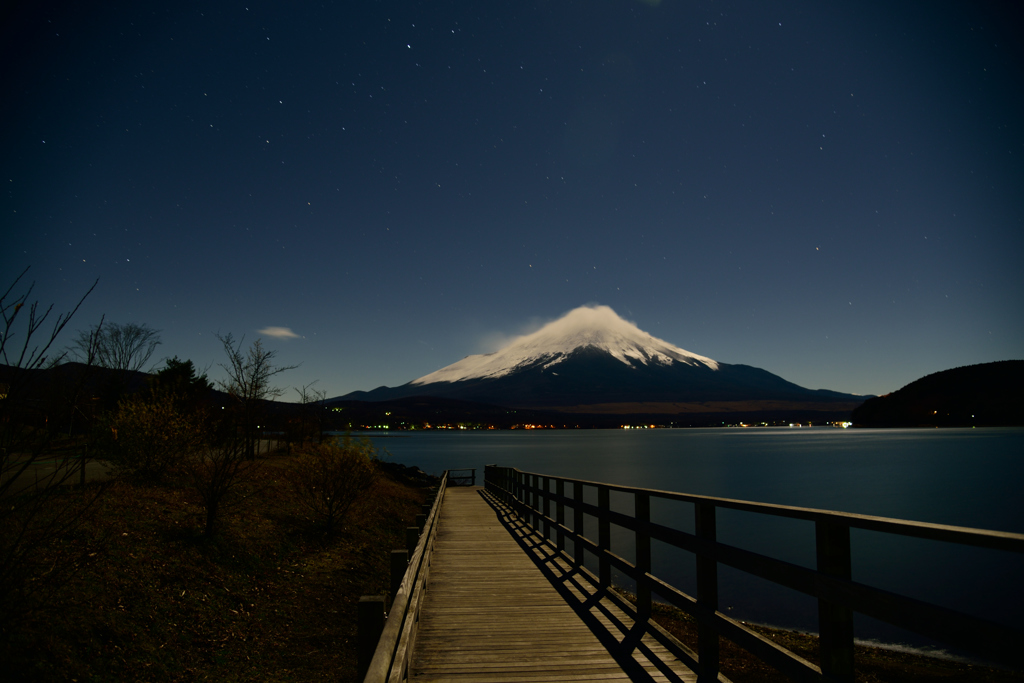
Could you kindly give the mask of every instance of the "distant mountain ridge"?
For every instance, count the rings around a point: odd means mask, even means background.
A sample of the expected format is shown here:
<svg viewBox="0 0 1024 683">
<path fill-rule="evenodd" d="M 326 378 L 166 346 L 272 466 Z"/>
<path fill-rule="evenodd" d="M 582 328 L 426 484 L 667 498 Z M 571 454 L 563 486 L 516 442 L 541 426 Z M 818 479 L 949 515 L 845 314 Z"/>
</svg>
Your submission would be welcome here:
<svg viewBox="0 0 1024 683">
<path fill-rule="evenodd" d="M 852 418 L 856 425 L 868 427 L 971 426 L 1024 426 L 1024 360 L 1008 360 L 955 368 L 931 374 L 915 381 L 890 394 L 870 399 L 853 411 Z"/>
<path fill-rule="evenodd" d="M 719 406 L 741 402 L 748 411 L 755 402 L 816 404 L 826 411 L 849 411 L 866 397 L 824 390 L 809 390 L 764 370 L 746 365 L 725 364 L 685 350 L 650 335 L 620 317 L 608 306 L 579 307 L 534 333 L 517 338 L 495 353 L 471 356 L 403 385 L 349 393 L 338 400 L 386 401 L 415 396 L 431 396 L 519 408 L 552 409 L 577 412 L 607 411 L 599 406 L 620 405 L 625 412 L 637 412 L 626 405 L 642 403 L 662 405 L 714 402 Z"/>
</svg>

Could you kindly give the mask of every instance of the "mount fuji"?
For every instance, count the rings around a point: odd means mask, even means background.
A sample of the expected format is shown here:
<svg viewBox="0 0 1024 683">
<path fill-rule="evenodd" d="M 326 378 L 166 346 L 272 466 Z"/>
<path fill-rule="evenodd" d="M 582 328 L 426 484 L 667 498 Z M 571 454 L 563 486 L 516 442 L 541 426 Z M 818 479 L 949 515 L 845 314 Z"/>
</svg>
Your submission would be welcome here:
<svg viewBox="0 0 1024 683">
<path fill-rule="evenodd" d="M 414 396 L 462 400 L 515 408 L 530 408 L 580 413 L 607 414 L 645 413 L 650 414 L 764 412 L 792 409 L 834 412 L 850 411 L 868 397 L 823 390 L 809 390 L 756 367 L 721 363 L 683 349 L 646 333 L 605 306 L 582 306 L 532 333 L 517 338 L 496 352 L 470 356 L 399 387 L 380 387 L 369 392 L 358 391 L 338 398 L 350 401 L 390 401 Z"/>
</svg>

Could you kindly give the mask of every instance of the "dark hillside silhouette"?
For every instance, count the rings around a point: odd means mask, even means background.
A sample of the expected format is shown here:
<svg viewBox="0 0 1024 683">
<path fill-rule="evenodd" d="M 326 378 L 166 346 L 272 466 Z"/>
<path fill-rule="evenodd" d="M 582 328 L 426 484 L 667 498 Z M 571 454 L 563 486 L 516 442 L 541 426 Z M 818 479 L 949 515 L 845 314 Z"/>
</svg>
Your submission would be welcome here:
<svg viewBox="0 0 1024 683">
<path fill-rule="evenodd" d="M 965 426 L 1020 426 L 1024 425 L 1024 360 L 1009 360 L 956 368 L 928 375 L 890 394 L 870 399 L 852 412 L 855 425 L 868 427 Z"/>
</svg>

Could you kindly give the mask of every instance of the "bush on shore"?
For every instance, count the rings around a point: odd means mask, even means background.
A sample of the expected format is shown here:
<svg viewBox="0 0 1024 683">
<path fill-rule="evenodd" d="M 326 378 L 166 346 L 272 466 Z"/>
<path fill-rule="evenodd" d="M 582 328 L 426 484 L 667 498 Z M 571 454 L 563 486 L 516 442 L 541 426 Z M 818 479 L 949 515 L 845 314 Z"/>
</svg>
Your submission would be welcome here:
<svg viewBox="0 0 1024 683">
<path fill-rule="evenodd" d="M 341 440 L 333 440 L 319 444 L 311 444 L 302 448 L 289 471 L 289 480 L 298 500 L 305 506 L 311 515 L 313 523 L 329 536 L 334 534 L 345 520 L 356 501 L 373 487 L 378 475 L 378 453 L 369 440 L 355 440 L 347 436 Z"/>
<path fill-rule="evenodd" d="M 161 483 L 171 470 L 178 468 L 197 451 L 201 449 L 204 439 L 203 427 L 198 417 L 180 412 L 173 400 L 155 400 L 139 397 L 130 397 L 120 403 L 110 422 L 110 436 L 107 456 L 115 474 L 135 478 L 154 483 Z"/>
</svg>

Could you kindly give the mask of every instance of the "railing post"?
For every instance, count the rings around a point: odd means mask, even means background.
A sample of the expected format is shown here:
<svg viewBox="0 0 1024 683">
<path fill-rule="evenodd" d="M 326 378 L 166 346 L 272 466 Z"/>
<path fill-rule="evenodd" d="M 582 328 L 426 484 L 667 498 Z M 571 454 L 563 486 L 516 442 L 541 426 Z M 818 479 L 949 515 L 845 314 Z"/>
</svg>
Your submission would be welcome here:
<svg viewBox="0 0 1024 683">
<path fill-rule="evenodd" d="M 522 490 L 521 488 L 522 501 L 526 508 L 526 513 L 524 516 L 524 521 L 528 524 L 532 524 L 533 520 L 532 513 L 532 496 L 531 487 L 532 475 L 524 474 L 522 476 Z"/>
<path fill-rule="evenodd" d="M 840 681 L 854 681 L 854 634 L 852 609 L 818 598 L 819 624 L 819 644 L 821 668 L 823 674 Z M 826 575 L 847 580 L 852 578 L 851 566 L 850 527 L 834 520 L 820 519 L 816 523 L 816 540 L 817 570 Z"/>
<path fill-rule="evenodd" d="M 529 511 L 530 496 L 529 489 L 529 476 L 521 472 L 517 474 L 519 479 L 518 486 L 519 500 L 523 508 L 522 520 L 528 524 L 531 519 Z"/>
<path fill-rule="evenodd" d="M 539 489 L 541 485 L 540 477 L 536 474 L 531 474 L 529 478 L 530 482 L 530 510 L 534 511 L 534 519 L 531 525 L 536 532 L 541 530 L 541 494 Z"/>
<path fill-rule="evenodd" d="M 410 558 L 414 555 L 416 547 L 418 543 L 420 533 L 420 529 L 415 526 L 406 528 L 406 549 Z"/>
<path fill-rule="evenodd" d="M 362 681 L 365 678 L 385 625 L 385 598 L 381 595 L 360 596 L 358 605 L 357 628 L 358 655 L 357 662 L 358 680 Z"/>
<path fill-rule="evenodd" d="M 410 555 L 407 550 L 402 549 L 391 550 L 390 561 L 390 603 L 393 604 L 402 582 L 407 569 Z"/>
<path fill-rule="evenodd" d="M 584 544 L 582 539 L 584 535 L 584 516 L 583 507 L 584 501 L 583 488 L 583 484 L 577 481 L 573 483 L 574 491 L 573 530 L 576 536 L 574 547 L 574 565 L 581 567 L 584 563 Z"/>
<path fill-rule="evenodd" d="M 543 519 L 543 539 L 548 540 L 550 536 L 550 524 L 549 520 L 550 516 L 550 478 L 546 476 L 542 477 L 543 489 L 542 513 Z"/>
<path fill-rule="evenodd" d="M 560 478 L 556 480 L 556 495 L 558 499 L 556 503 L 556 521 L 557 525 L 556 536 L 556 547 L 559 552 L 564 551 L 565 545 L 564 529 L 565 520 L 564 491 L 564 480 Z"/>
<path fill-rule="evenodd" d="M 525 523 L 529 523 L 530 519 L 529 508 L 530 496 L 528 488 L 529 478 L 527 474 L 518 471 L 517 476 L 518 494 L 517 498 L 521 506 L 521 515 L 522 519 Z"/>
<path fill-rule="evenodd" d="M 598 543 L 600 551 L 610 551 L 610 522 L 608 516 L 610 509 L 610 489 L 606 486 L 598 486 L 599 528 L 599 536 Z M 611 583 L 611 565 L 605 552 L 601 552 L 599 559 L 599 580 L 601 588 L 608 588 Z"/>
<path fill-rule="evenodd" d="M 425 527 L 427 516 L 426 514 L 417 514 L 415 520 L 416 526 L 420 535 L 422 534 Z"/>
<path fill-rule="evenodd" d="M 649 619 L 651 615 L 651 588 L 645 574 L 650 573 L 652 568 L 650 531 L 647 527 L 650 521 L 650 496 L 645 492 L 636 491 L 634 500 L 635 507 L 634 514 L 637 524 L 635 540 L 635 565 L 639 575 L 636 579 L 637 603 L 638 615 L 642 621 Z"/>
<path fill-rule="evenodd" d="M 709 683 L 717 681 L 719 672 L 719 634 L 713 624 L 714 615 L 718 608 L 718 594 L 717 563 L 714 557 L 698 554 L 696 559 L 697 581 L 697 603 L 701 609 L 698 614 L 698 682 Z M 695 516 L 696 536 L 709 543 L 716 543 L 716 513 L 714 505 L 710 503 L 695 503 Z"/>
</svg>

